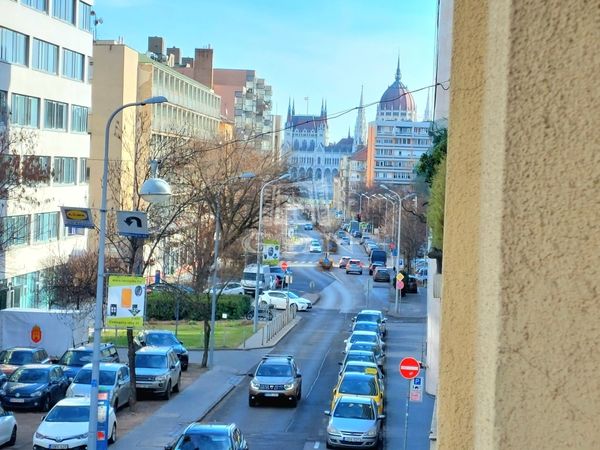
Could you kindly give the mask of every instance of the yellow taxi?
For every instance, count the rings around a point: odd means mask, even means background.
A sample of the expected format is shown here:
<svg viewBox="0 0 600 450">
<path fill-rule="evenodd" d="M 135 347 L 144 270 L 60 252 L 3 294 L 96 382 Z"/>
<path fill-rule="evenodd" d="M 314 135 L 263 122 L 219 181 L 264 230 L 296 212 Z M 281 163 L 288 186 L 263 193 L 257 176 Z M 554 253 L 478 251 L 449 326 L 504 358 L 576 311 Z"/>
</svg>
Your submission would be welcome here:
<svg viewBox="0 0 600 450">
<path fill-rule="evenodd" d="M 333 411 L 337 398 L 343 395 L 352 395 L 372 398 L 378 406 L 378 414 L 383 414 L 384 402 L 384 398 L 383 391 L 376 373 L 344 372 L 340 377 L 337 384 L 333 390 L 333 397 L 331 407 Z"/>
</svg>

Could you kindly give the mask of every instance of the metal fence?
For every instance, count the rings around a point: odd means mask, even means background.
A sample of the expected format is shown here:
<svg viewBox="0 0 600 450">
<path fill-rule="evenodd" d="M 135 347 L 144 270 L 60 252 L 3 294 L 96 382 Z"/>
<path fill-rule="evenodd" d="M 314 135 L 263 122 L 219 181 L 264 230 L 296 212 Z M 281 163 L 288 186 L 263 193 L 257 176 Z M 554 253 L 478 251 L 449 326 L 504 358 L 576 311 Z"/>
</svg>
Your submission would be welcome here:
<svg viewBox="0 0 600 450">
<path fill-rule="evenodd" d="M 295 319 L 297 312 L 296 308 L 288 308 L 279 314 L 278 314 L 270 321 L 265 324 L 262 329 L 262 345 L 266 344 L 274 337 L 288 324 Z"/>
</svg>

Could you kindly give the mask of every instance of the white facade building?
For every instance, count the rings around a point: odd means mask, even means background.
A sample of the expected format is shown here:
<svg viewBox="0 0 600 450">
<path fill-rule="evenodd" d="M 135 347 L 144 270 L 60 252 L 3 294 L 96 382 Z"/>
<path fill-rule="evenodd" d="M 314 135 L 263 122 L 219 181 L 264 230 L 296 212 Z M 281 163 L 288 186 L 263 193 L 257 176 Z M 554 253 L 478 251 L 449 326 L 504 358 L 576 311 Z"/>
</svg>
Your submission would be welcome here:
<svg viewBox="0 0 600 450">
<path fill-rule="evenodd" d="M 417 114 L 415 102 L 412 95 L 401 81 L 400 67 L 398 62 L 395 80 L 387 89 L 382 96 L 377 108 L 376 121 L 371 123 L 375 130 L 374 175 L 373 185 L 378 186 L 383 183 L 387 185 L 405 185 L 413 183 L 415 176 L 412 170 L 420 158 L 431 146 L 431 139 L 429 135 L 430 121 L 416 121 Z"/>
<path fill-rule="evenodd" d="M 0 241 L 0 308 L 44 306 L 44 299 L 39 289 L 42 272 L 51 257 L 70 254 L 86 249 L 86 236 L 82 230 L 64 228 L 60 214 L 60 206 L 88 206 L 88 174 L 87 165 L 90 149 L 87 121 L 91 105 L 90 62 L 92 55 L 92 0 L 0 0 L 0 109 L 0 133 L 6 135 L 24 130 L 31 138 L 31 142 L 12 145 L 8 152 L 17 152 L 21 164 L 33 155 L 52 175 L 48 183 L 38 185 L 34 192 L 36 202 L 26 203 L 15 199 L 14 192 L 0 201 L 1 236 Z M 10 158 L 4 149 L 3 159 Z"/>
</svg>

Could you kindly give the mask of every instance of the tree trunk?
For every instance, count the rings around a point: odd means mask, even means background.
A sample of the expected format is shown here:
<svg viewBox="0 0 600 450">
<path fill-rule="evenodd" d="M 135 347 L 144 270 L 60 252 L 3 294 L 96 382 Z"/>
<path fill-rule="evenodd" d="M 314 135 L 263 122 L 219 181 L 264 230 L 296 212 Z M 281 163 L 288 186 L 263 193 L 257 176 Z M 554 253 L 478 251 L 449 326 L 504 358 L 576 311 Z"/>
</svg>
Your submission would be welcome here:
<svg viewBox="0 0 600 450">
<path fill-rule="evenodd" d="M 203 368 L 207 367 L 208 355 L 209 346 L 210 338 L 210 330 L 211 330 L 209 321 L 206 317 L 204 320 L 204 350 L 201 365 Z"/>
<path fill-rule="evenodd" d="M 129 402 L 129 407 L 130 411 L 135 412 L 136 403 L 137 399 L 136 378 L 135 373 L 136 373 L 135 366 L 135 347 L 133 337 L 133 328 L 129 327 L 127 329 L 128 357 L 128 361 L 129 365 L 130 375 L 131 394 Z"/>
</svg>

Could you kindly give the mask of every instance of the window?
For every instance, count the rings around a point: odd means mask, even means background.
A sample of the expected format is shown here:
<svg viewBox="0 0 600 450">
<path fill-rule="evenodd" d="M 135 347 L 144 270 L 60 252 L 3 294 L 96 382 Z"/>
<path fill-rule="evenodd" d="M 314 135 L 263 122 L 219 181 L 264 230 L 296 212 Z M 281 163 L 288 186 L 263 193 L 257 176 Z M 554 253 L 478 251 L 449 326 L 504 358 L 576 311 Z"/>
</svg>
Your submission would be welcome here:
<svg viewBox="0 0 600 450">
<path fill-rule="evenodd" d="M 28 36 L 6 28 L 0 27 L 0 61 L 17 64 L 27 65 L 28 59 Z"/>
<path fill-rule="evenodd" d="M 58 212 L 53 212 L 49 213 L 45 213 L 35 214 L 34 233 L 34 242 L 45 242 L 57 239 L 58 223 Z"/>
<path fill-rule="evenodd" d="M 32 68 L 57 75 L 58 73 L 58 46 L 44 41 L 33 38 L 32 61 Z"/>
<path fill-rule="evenodd" d="M 39 108 L 40 98 L 33 97 L 17 94 L 12 94 L 12 106 L 11 123 L 21 126 L 39 128 Z"/>
<path fill-rule="evenodd" d="M 92 27 L 92 7 L 88 4 L 79 0 L 78 5 L 78 27 L 83 30 L 87 31 L 91 31 Z"/>
<path fill-rule="evenodd" d="M 3 236 L 1 244 L 7 247 L 21 245 L 25 245 L 29 243 L 30 223 L 30 216 L 26 215 L 20 215 L 18 216 L 10 216 L 4 217 L 0 223 L 1 226 L 0 233 Z"/>
<path fill-rule="evenodd" d="M 64 21 L 74 24 L 74 16 L 75 4 L 74 0 L 53 0 L 53 16 Z"/>
<path fill-rule="evenodd" d="M 45 129 L 60 130 L 66 131 L 67 127 L 67 104 L 50 100 L 45 100 Z"/>
<path fill-rule="evenodd" d="M 54 157 L 54 179 L 55 183 L 60 184 L 75 184 L 76 176 L 76 158 L 64 157 Z"/>
<path fill-rule="evenodd" d="M 63 58 L 62 75 L 69 78 L 81 81 L 85 80 L 84 79 L 84 55 L 67 49 L 63 49 Z"/>
<path fill-rule="evenodd" d="M 7 123 L 8 119 L 8 106 L 7 101 L 8 95 L 6 91 L 4 91 L 0 90 L 0 125 L 4 125 Z"/>
<path fill-rule="evenodd" d="M 47 12 L 47 0 L 22 0 L 22 4 L 38 10 L 43 12 Z"/>
<path fill-rule="evenodd" d="M 68 226 L 70 227 L 65 227 L 65 236 L 81 236 L 85 235 L 85 230 L 84 228 L 72 227 Z"/>
<path fill-rule="evenodd" d="M 77 132 L 86 133 L 88 129 L 88 108 L 83 106 L 72 105 L 71 110 L 71 132 Z"/>
<path fill-rule="evenodd" d="M 49 183 L 51 175 L 50 156 L 45 156 L 29 155 L 24 157 L 22 170 L 23 176 L 33 183 L 45 184 Z"/>
<path fill-rule="evenodd" d="M 79 178 L 78 180 L 80 184 L 85 184 L 89 182 L 90 172 L 89 173 L 88 162 L 88 158 L 80 158 L 79 163 Z"/>
</svg>

